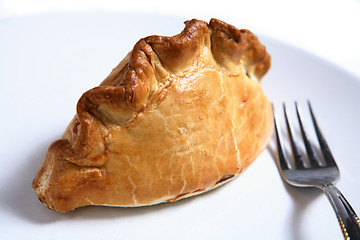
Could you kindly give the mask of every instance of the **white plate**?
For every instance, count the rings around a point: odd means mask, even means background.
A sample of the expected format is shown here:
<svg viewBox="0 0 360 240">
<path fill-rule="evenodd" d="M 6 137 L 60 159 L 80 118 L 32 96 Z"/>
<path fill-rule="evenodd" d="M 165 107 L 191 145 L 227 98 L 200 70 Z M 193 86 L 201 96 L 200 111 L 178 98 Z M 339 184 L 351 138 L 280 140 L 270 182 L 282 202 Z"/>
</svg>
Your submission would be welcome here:
<svg viewBox="0 0 360 240">
<path fill-rule="evenodd" d="M 173 203 L 161 204 L 156 206 L 139 208 L 85 207 L 63 215 L 49 210 L 39 202 L 31 186 L 32 179 L 42 163 L 47 147 L 60 136 L 74 114 L 77 100 L 83 92 L 99 84 L 140 38 L 151 34 L 172 35 L 182 31 L 184 19 L 134 14 L 94 13 L 68 13 L 70 14 L 46 15 L 4 20 L 0 24 L 0 64 L 1 140 L 0 213 L 0 239 L 116 239 L 277 239 L 342 239 L 335 215 L 323 194 L 318 189 L 298 189 L 290 187 L 283 183 L 279 175 L 272 155 L 274 147 L 273 141 L 256 162 L 234 180 L 220 188 L 199 196 Z M 360 83 L 359 79 L 330 64 L 303 51 L 266 37 L 260 37 L 272 56 L 272 69 L 263 80 L 264 89 L 276 106 L 283 100 L 290 102 L 298 99 L 301 104 L 310 99 L 318 119 L 336 158 L 342 174 L 338 186 L 359 213 L 360 209 L 360 192 L 357 186 L 360 173 L 360 163 L 358 156 L 360 125 Z"/>
</svg>

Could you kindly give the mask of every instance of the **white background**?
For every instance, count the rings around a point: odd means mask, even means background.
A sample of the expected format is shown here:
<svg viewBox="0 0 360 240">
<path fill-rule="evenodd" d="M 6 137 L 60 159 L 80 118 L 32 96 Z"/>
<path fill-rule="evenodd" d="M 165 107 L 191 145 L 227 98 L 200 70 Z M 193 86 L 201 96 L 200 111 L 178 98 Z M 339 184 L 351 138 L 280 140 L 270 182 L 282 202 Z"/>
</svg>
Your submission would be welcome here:
<svg viewBox="0 0 360 240">
<path fill-rule="evenodd" d="M 292 188 L 281 182 L 270 151 L 274 146 L 270 146 L 259 159 L 235 180 L 216 190 L 200 196 L 170 204 L 164 204 L 148 208 L 118 209 L 99 207 L 84 208 L 65 214 L 59 214 L 49 210 L 40 203 L 31 187 L 31 182 L 42 161 L 47 148 L 51 142 L 59 138 L 74 113 L 77 100 L 82 93 L 100 82 L 131 48 L 139 38 L 152 34 L 175 34 L 182 30 L 183 24 L 177 21 L 195 18 L 207 20 L 213 17 L 223 20 L 239 28 L 247 28 L 260 36 L 273 58 L 273 65 L 262 85 L 272 100 L 293 99 L 304 100 L 306 96 L 311 99 L 334 154 L 338 160 L 342 175 L 338 185 L 359 213 L 360 209 L 360 192 L 357 187 L 360 173 L 360 163 L 355 151 L 360 147 L 360 93 L 360 30 L 360 2 L 355 0 L 321 1 L 312 0 L 296 1 L 265 0 L 231 1 L 106 1 L 29 1 L 9 0 L 0 2 L 0 161 L 3 171 L 0 177 L 0 239 L 100 239 L 218 239 L 222 238 L 235 239 L 341 239 L 340 231 L 329 203 L 319 190 L 312 189 L 301 190 Z M 127 15 L 133 22 L 117 24 L 111 20 L 125 20 Z M 139 27 L 139 31 L 132 29 L 132 25 Z"/>
<path fill-rule="evenodd" d="M 38 0 L 1 0 L 0 5 L 0 19 L 43 13 L 50 13 L 66 11 L 100 11 L 98 10 L 125 12 L 123 11 L 138 12 L 182 17 L 186 19 L 197 18 L 205 20 L 215 17 L 237 26 L 239 28 L 248 28 L 254 32 L 263 34 L 297 46 L 329 60 L 360 76 L 360 0 L 304 0 L 300 1 L 284 0 L 241 0 L 231 1 L 227 0 L 207 1 L 183 0 L 174 2 L 170 1 L 156 0 L 149 1 L 145 0 L 127 1 L 105 0 L 60 0 L 56 1 Z"/>
</svg>

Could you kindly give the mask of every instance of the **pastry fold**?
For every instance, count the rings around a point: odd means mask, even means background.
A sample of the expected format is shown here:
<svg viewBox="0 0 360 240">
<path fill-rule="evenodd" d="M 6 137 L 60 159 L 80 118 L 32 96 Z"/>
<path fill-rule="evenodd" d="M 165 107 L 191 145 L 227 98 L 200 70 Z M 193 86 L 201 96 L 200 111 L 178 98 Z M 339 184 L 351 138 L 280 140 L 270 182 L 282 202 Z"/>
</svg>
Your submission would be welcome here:
<svg viewBox="0 0 360 240">
<path fill-rule="evenodd" d="M 33 182 L 33 187 L 40 200 L 49 208 L 59 212 L 66 212 L 82 206 L 91 205 L 100 205 L 133 207 L 174 201 L 210 190 L 232 179 L 252 163 L 266 146 L 273 128 L 271 105 L 262 90 L 259 82 L 270 66 L 270 57 L 265 48 L 254 34 L 247 30 L 240 30 L 217 19 L 211 19 L 209 23 L 195 19 L 185 22 L 185 29 L 179 34 L 171 37 L 151 36 L 139 40 L 131 51 L 99 86 L 84 93 L 78 102 L 75 116 L 65 131 L 62 138 L 54 142 L 47 151 L 44 162 Z"/>
</svg>

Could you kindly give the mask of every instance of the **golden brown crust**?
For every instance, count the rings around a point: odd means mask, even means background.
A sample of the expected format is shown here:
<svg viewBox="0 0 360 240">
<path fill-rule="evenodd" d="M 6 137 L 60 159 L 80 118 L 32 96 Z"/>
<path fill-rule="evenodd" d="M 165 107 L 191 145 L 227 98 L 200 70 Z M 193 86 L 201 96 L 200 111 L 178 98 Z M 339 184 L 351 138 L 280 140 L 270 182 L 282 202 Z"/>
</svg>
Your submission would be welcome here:
<svg viewBox="0 0 360 240">
<path fill-rule="evenodd" d="M 258 82 L 270 67 L 270 57 L 264 47 L 250 31 L 238 29 L 214 18 L 208 23 L 194 19 L 186 22 L 185 30 L 173 37 L 152 36 L 144 38 L 137 42 L 133 49 L 99 86 L 84 93 L 77 103 L 77 113 L 61 139 L 52 144 L 48 150 L 45 160 L 34 180 L 33 186 L 40 200 L 48 207 L 60 212 L 65 212 L 81 206 L 91 205 L 138 206 L 154 204 L 165 201 L 173 201 L 206 191 L 230 180 L 249 165 L 260 153 L 268 141 L 272 127 L 272 116 L 270 104 L 263 93 Z"/>
</svg>

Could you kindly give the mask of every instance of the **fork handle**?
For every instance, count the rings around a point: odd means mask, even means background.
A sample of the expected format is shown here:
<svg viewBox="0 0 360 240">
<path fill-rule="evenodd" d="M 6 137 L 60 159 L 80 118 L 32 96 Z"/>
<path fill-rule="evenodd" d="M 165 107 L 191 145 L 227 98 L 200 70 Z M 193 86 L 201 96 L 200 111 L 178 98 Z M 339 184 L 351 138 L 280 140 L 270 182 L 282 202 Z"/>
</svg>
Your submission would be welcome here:
<svg viewBox="0 0 360 240">
<path fill-rule="evenodd" d="M 351 206 L 336 186 L 332 185 L 324 185 L 320 187 L 327 197 L 331 204 L 334 210 L 344 237 L 344 239 L 349 240 L 360 240 L 360 220 L 359 218 Z"/>
</svg>

